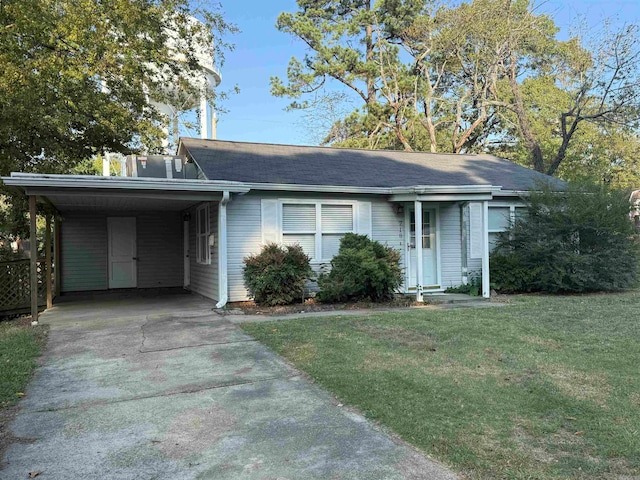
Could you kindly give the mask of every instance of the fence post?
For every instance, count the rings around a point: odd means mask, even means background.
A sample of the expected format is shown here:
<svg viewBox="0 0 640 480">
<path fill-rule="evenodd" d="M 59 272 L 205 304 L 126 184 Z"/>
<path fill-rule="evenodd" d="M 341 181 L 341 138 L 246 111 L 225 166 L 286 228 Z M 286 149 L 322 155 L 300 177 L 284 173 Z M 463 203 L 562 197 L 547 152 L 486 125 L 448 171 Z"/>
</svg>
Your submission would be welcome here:
<svg viewBox="0 0 640 480">
<path fill-rule="evenodd" d="M 36 222 L 36 196 L 32 194 L 29 198 L 30 226 L 30 285 L 31 307 L 32 325 L 38 325 L 38 289 L 37 266 L 37 238 L 36 231 L 37 227 Z"/>
<path fill-rule="evenodd" d="M 45 248 L 45 273 L 46 295 L 46 301 L 47 309 L 52 308 L 52 269 L 51 246 L 51 217 L 48 213 L 46 216 Z"/>
</svg>

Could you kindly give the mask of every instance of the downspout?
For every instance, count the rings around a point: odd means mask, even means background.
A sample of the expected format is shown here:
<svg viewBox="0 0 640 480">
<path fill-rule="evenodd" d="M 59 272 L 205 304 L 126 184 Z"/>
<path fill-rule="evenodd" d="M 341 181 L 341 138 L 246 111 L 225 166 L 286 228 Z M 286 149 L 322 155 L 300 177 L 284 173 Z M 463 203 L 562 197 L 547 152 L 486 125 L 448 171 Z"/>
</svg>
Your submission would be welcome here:
<svg viewBox="0 0 640 480">
<path fill-rule="evenodd" d="M 219 309 L 224 307 L 228 301 L 228 264 L 227 259 L 228 255 L 227 240 L 227 204 L 232 200 L 229 191 L 224 191 L 218 209 L 218 260 L 219 300 L 215 307 Z"/>
</svg>

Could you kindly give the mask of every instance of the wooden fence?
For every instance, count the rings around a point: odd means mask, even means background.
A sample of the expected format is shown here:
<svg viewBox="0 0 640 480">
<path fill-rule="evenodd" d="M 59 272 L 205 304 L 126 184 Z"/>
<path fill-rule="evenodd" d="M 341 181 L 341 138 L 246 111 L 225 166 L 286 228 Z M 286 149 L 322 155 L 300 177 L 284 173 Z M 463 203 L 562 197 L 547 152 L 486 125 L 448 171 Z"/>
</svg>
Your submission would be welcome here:
<svg viewBox="0 0 640 480">
<path fill-rule="evenodd" d="M 0 262 L 0 316 L 3 316 L 29 312 L 31 303 L 30 274 L 30 259 L 17 260 Z M 38 305 L 43 307 L 46 306 L 45 260 L 37 260 Z"/>
</svg>

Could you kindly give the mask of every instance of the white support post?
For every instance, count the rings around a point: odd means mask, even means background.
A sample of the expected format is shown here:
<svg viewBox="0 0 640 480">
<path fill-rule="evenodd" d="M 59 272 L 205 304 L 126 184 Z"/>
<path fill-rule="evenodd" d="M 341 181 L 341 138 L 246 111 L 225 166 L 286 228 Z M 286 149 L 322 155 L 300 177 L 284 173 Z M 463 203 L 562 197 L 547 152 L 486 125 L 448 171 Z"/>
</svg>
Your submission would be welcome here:
<svg viewBox="0 0 640 480">
<path fill-rule="evenodd" d="M 208 107 L 208 103 L 206 93 L 203 93 L 200 99 L 200 131 L 202 139 L 206 139 L 211 138 L 210 131 L 209 122 Z"/>
<path fill-rule="evenodd" d="M 38 289 L 37 266 L 37 238 L 36 233 L 37 229 L 36 218 L 36 196 L 30 194 L 29 199 L 30 239 L 30 290 L 32 325 L 38 325 Z"/>
<path fill-rule="evenodd" d="M 228 284 L 227 261 L 228 250 L 227 245 L 227 204 L 231 199 L 230 192 L 224 191 L 222 199 L 219 204 L 218 217 L 218 264 L 219 286 L 219 300 L 215 308 L 223 308 L 228 301 Z"/>
<path fill-rule="evenodd" d="M 483 201 L 482 208 L 483 243 L 482 264 L 482 294 L 484 298 L 490 298 L 490 282 L 489 259 L 489 243 L 488 220 L 488 201 Z"/>
<path fill-rule="evenodd" d="M 109 152 L 105 152 L 104 154 L 103 152 L 102 163 L 102 175 L 107 177 L 110 176 L 110 168 L 111 156 Z"/>
<path fill-rule="evenodd" d="M 423 215 L 422 214 L 422 202 L 417 200 L 415 202 L 415 236 L 416 258 L 416 302 L 423 302 L 423 283 L 424 279 L 423 272 L 423 261 L 422 238 L 423 227 L 422 222 Z"/>
</svg>

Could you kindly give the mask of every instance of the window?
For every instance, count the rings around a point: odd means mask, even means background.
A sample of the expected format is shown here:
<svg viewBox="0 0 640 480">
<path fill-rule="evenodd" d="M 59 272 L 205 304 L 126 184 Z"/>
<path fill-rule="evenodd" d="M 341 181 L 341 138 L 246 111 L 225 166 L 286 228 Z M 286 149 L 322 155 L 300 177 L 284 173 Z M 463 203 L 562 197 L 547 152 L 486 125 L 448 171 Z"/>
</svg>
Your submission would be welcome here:
<svg viewBox="0 0 640 480">
<path fill-rule="evenodd" d="M 514 206 L 490 206 L 488 212 L 489 251 L 493 251 L 494 250 L 497 239 L 500 232 L 506 231 L 513 221 L 522 218 L 522 214 L 526 211 L 523 208 Z"/>
<path fill-rule="evenodd" d="M 340 241 L 346 232 L 355 232 L 354 219 L 355 209 L 352 203 L 332 203 L 311 202 L 307 203 L 282 203 L 282 239 L 284 244 L 300 244 L 307 255 L 315 261 L 328 261 L 338 253 Z"/>
<path fill-rule="evenodd" d="M 422 213 L 422 249 L 431 249 L 431 212 L 427 210 L 423 210 Z M 415 212 L 412 210 L 410 213 L 410 229 L 409 236 L 410 234 L 409 243 L 411 248 L 416 248 L 415 237 L 416 228 L 415 221 Z"/>
<path fill-rule="evenodd" d="M 210 211 L 209 204 L 203 204 L 198 207 L 196 211 L 196 255 L 197 263 L 204 264 L 211 264 L 211 254 L 209 246 L 210 224 Z"/>
</svg>

